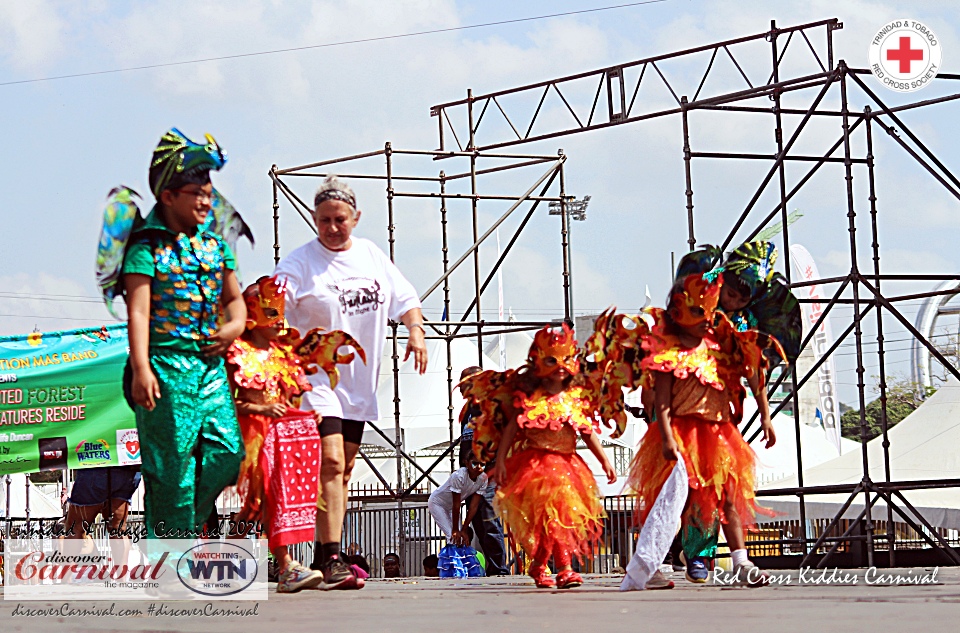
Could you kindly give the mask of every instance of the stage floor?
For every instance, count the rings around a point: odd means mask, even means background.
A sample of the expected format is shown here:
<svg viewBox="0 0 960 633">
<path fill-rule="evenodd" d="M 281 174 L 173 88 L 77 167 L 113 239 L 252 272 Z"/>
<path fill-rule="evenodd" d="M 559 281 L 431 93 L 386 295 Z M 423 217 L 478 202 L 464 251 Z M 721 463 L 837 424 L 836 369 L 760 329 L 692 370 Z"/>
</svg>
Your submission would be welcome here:
<svg viewBox="0 0 960 633">
<path fill-rule="evenodd" d="M 117 602 L 115 608 L 141 608 L 145 615 L 129 617 L 99 617 L 13 616 L 17 602 L 0 602 L 0 621 L 4 633 L 23 631 L 33 633 L 72 631 L 166 631 L 290 633 L 309 632 L 423 633 L 461 631 L 483 633 L 555 631 L 581 633 L 600 633 L 608 631 L 674 631 L 685 632 L 742 631 L 811 632 L 868 630 L 872 633 L 957 630 L 960 617 L 960 568 L 938 568 L 935 585 L 889 586 L 869 585 L 864 582 L 864 570 L 839 570 L 839 575 L 856 573 L 858 582 L 841 577 L 838 584 L 813 584 L 821 575 L 817 572 L 800 585 L 797 571 L 776 573 L 790 575 L 791 584 L 755 589 L 727 588 L 711 584 L 694 585 L 685 581 L 682 573 L 667 574 L 677 583 L 674 590 L 619 593 L 620 576 L 589 576 L 584 587 L 563 591 L 537 590 L 527 578 L 515 577 L 461 581 L 419 578 L 369 581 L 362 591 L 340 592 L 307 591 L 280 596 L 274 593 L 257 607 L 258 615 L 245 617 L 185 617 L 146 615 L 150 603 Z M 251 608 L 256 603 L 212 602 L 216 608 Z M 71 608 L 110 607 L 110 602 L 72 602 Z M 60 607 L 60 603 L 23 602 L 20 609 Z M 206 603 L 165 602 L 165 608 L 203 607 Z M 879 570 L 884 575 L 898 570 Z M 915 576 L 925 570 L 910 570 Z"/>
</svg>

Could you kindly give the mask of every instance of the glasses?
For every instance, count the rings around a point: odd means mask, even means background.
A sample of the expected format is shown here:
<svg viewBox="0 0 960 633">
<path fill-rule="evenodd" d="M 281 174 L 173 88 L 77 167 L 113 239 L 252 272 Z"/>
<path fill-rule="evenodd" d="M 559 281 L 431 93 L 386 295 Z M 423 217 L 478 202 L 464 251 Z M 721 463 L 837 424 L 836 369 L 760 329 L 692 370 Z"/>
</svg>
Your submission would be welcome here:
<svg viewBox="0 0 960 633">
<path fill-rule="evenodd" d="M 470 463 L 471 467 L 475 469 L 481 469 L 485 467 L 487 463 L 480 461 L 472 460 Z"/>
<path fill-rule="evenodd" d="M 202 200 L 204 199 L 209 202 L 212 202 L 212 192 L 208 193 L 202 190 L 192 190 L 178 189 L 174 190 L 179 194 L 190 195 Z"/>
</svg>

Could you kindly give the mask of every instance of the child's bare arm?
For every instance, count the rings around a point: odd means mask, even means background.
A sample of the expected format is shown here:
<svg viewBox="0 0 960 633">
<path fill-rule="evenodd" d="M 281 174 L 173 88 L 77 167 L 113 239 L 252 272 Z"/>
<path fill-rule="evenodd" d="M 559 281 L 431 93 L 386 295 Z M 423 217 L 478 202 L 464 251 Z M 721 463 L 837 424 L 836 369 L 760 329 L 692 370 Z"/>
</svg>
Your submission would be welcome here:
<svg viewBox="0 0 960 633">
<path fill-rule="evenodd" d="M 149 330 L 151 299 L 151 276 L 139 274 L 126 274 L 123 278 L 128 317 L 128 332 L 130 348 L 130 358 L 132 373 L 132 396 L 135 403 L 149 410 L 153 410 L 156 405 L 155 400 L 161 398 L 159 384 L 150 366 L 148 350 L 149 346 Z"/>
<path fill-rule="evenodd" d="M 658 371 L 655 375 L 655 382 L 654 386 L 657 416 L 657 423 L 662 437 L 663 457 L 669 461 L 675 461 L 681 457 L 678 446 L 674 437 L 671 426 L 671 409 L 672 387 L 674 378 L 672 373 Z"/>
<path fill-rule="evenodd" d="M 581 432 L 581 437 L 590 451 L 598 460 L 601 464 L 602 468 L 608 479 L 609 484 L 615 483 L 617 479 L 617 475 L 615 470 L 604 452 L 599 439 L 596 433 L 589 433 Z"/>
<path fill-rule="evenodd" d="M 225 354 L 232 342 L 244 332 L 246 321 L 246 308 L 239 285 L 234 271 L 225 270 L 224 284 L 221 296 L 221 304 L 224 308 L 226 319 L 222 326 L 213 334 L 208 337 L 209 344 L 204 351 L 207 356 L 217 356 Z"/>
<path fill-rule="evenodd" d="M 756 373 L 748 379 L 748 383 L 754 395 L 761 418 L 761 427 L 765 444 L 765 448 L 770 448 L 775 444 L 776 438 L 770 415 L 769 404 L 765 389 L 760 386 L 758 375 Z"/>
</svg>

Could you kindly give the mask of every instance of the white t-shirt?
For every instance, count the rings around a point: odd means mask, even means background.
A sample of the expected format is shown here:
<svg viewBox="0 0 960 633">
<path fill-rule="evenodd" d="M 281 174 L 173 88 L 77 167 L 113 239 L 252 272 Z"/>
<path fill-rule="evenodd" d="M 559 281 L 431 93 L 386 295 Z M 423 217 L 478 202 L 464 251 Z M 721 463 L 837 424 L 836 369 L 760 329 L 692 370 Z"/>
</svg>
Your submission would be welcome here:
<svg viewBox="0 0 960 633">
<path fill-rule="evenodd" d="M 376 392 L 381 357 L 388 332 L 388 319 L 399 321 L 401 316 L 412 309 L 422 307 L 416 291 L 384 253 L 369 240 L 353 237 L 351 248 L 345 251 L 332 251 L 321 244 L 319 240 L 313 240 L 294 250 L 278 264 L 274 274 L 286 281 L 285 317 L 302 334 L 318 326 L 328 331 L 341 330 L 352 335 L 364 349 L 367 361 L 365 365 L 359 358 L 346 365 L 338 365 L 340 376 L 336 390 L 331 390 L 326 374 L 322 370 L 308 377 L 315 389 L 304 394 L 301 407 L 306 410 L 317 410 L 322 415 L 362 421 L 379 420 Z"/>
<path fill-rule="evenodd" d="M 466 467 L 461 467 L 450 476 L 441 486 L 431 493 L 429 500 L 430 505 L 438 505 L 445 508 L 447 517 L 451 516 L 453 508 L 452 502 L 453 500 L 452 493 L 459 493 L 462 502 L 475 493 L 484 493 L 488 484 L 488 477 L 487 473 L 481 473 L 476 480 L 471 480 Z"/>
</svg>

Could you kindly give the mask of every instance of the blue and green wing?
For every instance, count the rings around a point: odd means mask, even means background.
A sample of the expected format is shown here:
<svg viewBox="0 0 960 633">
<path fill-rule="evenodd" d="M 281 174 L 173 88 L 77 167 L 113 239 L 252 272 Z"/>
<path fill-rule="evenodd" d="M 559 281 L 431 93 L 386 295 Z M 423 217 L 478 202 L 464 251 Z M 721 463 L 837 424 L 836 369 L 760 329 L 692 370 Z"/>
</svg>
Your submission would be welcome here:
<svg viewBox="0 0 960 633">
<path fill-rule="evenodd" d="M 96 273 L 97 281 L 107 307 L 114 317 L 119 318 L 113 306 L 114 301 L 122 292 L 120 279 L 126 248 L 130 237 L 136 225 L 143 222 L 140 210 L 135 199 L 141 199 L 138 193 L 128 187 L 120 185 L 109 192 L 104 212 L 102 229 L 97 254 Z"/>
<path fill-rule="evenodd" d="M 240 237 L 246 237 L 253 246 L 255 242 L 251 229 L 233 205 L 218 191 L 214 189 L 211 200 L 211 211 L 203 228 L 221 236 L 234 251 L 236 249 L 236 245 Z"/>
</svg>

